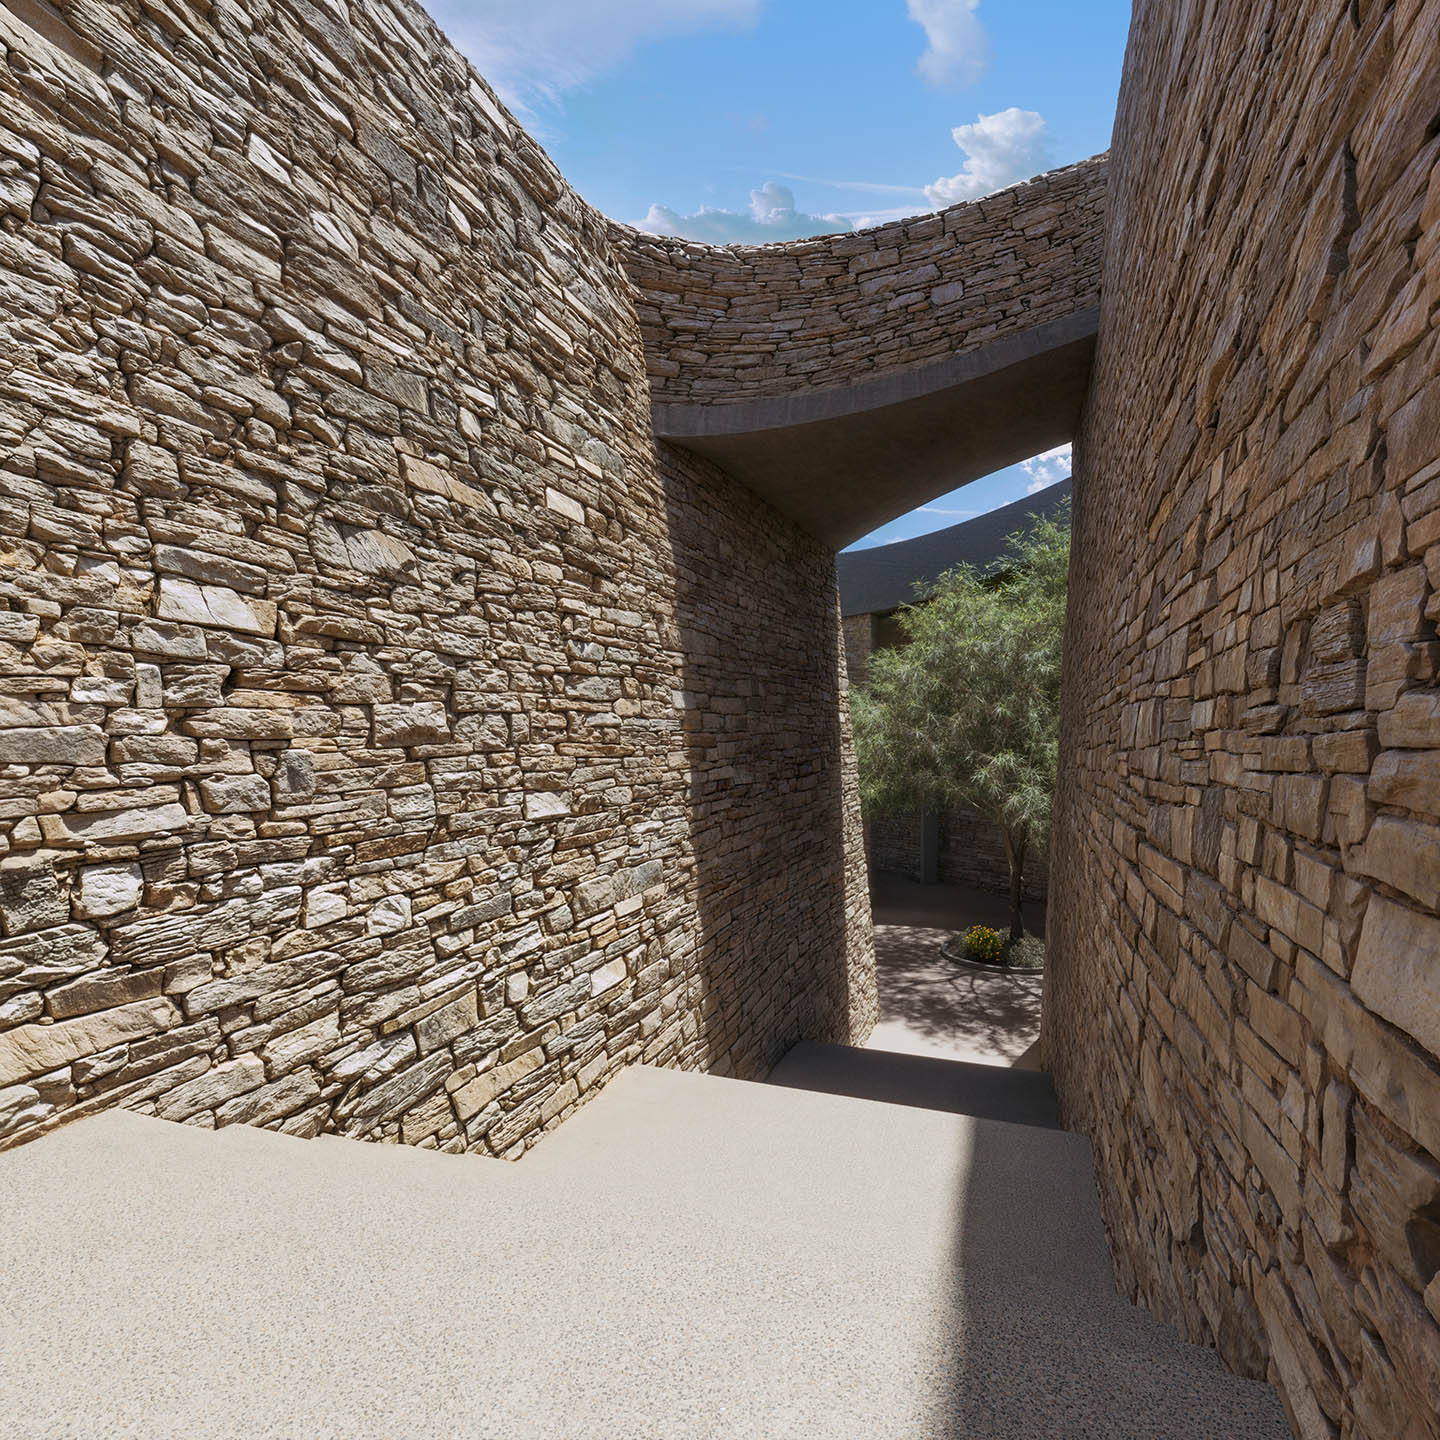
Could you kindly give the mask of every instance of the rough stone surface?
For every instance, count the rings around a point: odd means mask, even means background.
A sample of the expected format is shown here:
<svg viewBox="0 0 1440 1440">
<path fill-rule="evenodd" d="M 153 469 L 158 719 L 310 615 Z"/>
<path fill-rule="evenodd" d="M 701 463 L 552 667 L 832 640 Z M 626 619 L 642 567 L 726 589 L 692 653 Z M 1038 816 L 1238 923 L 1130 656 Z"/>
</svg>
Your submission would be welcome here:
<svg viewBox="0 0 1440 1440">
<path fill-rule="evenodd" d="M 654 442 L 650 405 L 755 400 L 897 373 L 1094 304 L 1109 206 L 1098 366 L 1081 440 L 1046 1042 L 1066 1119 L 1089 1132 L 1122 1283 L 1242 1372 L 1276 1379 L 1300 1434 L 1337 1440 L 1434 1438 L 1440 1406 L 1440 1079 L 1430 947 L 1438 898 L 1434 754 L 1440 751 L 1440 135 L 1436 131 L 1440 0 L 1137 6 L 1110 180 L 1102 160 L 884 230 L 752 251 L 641 237 L 590 212 L 420 11 L 399 0 L 173 8 L 158 0 L 30 0 L 0 17 L 0 1137 L 7 1144 L 106 1106 L 513 1156 L 632 1061 L 758 1076 L 796 1039 L 860 1040 L 874 1021 L 874 978 L 832 559 L 822 545 L 706 463 Z"/>
<path fill-rule="evenodd" d="M 390 0 L 217 8 L 78 1 L 0 11 L 0 672 L 0 1145 L 104 1106 L 123 1105 L 207 1125 L 241 1122 L 513 1155 L 618 1070 L 637 1060 L 757 1077 L 797 1038 L 861 1039 L 874 1021 L 874 978 L 831 555 L 728 478 L 653 441 L 641 328 L 614 229 L 585 206 L 418 9 Z"/>
<path fill-rule="evenodd" d="M 939 814 L 936 877 L 939 883 L 1009 895 L 1010 871 L 1001 828 L 971 809 L 950 809 Z M 922 820 L 917 814 L 873 819 L 866 822 L 867 851 L 872 868 L 922 880 Z M 1044 904 L 1048 894 L 1048 852 L 1043 850 L 1026 856 L 1022 879 L 1022 890 L 1024 899 Z"/>
<path fill-rule="evenodd" d="M 1278 1380 L 1300 1436 L 1392 1440 L 1440 1436 L 1440 1327 L 1424 1300 L 1440 1270 L 1440 1001 L 1435 764 L 1440 747 L 1436 620 L 1440 615 L 1440 258 L 1440 2 L 1177 6 L 1144 0 L 1136 8 L 1112 159 L 1109 230 L 1096 373 L 1081 437 L 1044 1041 L 1067 1121 L 1089 1133 L 1123 1286 L 1245 1372 Z"/>
<path fill-rule="evenodd" d="M 637 309 L 645 336 L 652 393 L 659 404 L 720 404 L 845 385 L 955 354 L 1098 304 L 1108 164 L 1101 156 L 946 210 L 862 231 L 761 247 L 719 247 L 615 228 L 640 297 Z"/>
</svg>

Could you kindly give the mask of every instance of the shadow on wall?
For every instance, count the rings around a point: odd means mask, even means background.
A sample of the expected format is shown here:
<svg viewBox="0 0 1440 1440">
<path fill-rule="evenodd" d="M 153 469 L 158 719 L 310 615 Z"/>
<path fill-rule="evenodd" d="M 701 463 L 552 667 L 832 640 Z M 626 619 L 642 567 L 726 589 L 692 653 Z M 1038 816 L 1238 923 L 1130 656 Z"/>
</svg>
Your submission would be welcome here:
<svg viewBox="0 0 1440 1440">
<path fill-rule="evenodd" d="M 875 1019 L 873 955 L 853 759 L 850 754 L 833 558 L 826 549 L 710 464 L 662 443 L 658 452 L 675 573 L 674 644 L 683 660 L 675 762 L 687 766 L 696 950 L 688 965 L 702 993 L 689 999 L 700 1028 L 699 1045 L 684 1047 L 713 1073 L 759 1079 L 800 1038 L 844 1043 L 865 1038 Z"/>
</svg>

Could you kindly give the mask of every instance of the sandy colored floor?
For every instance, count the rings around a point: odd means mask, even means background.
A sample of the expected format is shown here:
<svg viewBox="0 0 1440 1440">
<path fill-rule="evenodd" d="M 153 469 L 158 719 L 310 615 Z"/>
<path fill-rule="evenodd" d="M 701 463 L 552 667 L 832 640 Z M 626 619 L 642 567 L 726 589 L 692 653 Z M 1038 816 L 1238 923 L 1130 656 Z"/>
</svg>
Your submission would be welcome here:
<svg viewBox="0 0 1440 1440">
<path fill-rule="evenodd" d="M 1005 1066 L 1033 1066 L 1032 1052 L 1039 1035 L 1043 981 L 1040 975 L 1011 975 L 957 966 L 941 957 L 940 945 L 949 935 L 978 923 L 1002 928 L 1008 925 L 1008 906 L 1002 897 L 945 885 L 923 886 L 896 875 L 877 875 L 872 891 L 881 1018 L 866 1048 Z M 1026 906 L 1026 928 L 1043 936 L 1044 907 Z"/>
</svg>

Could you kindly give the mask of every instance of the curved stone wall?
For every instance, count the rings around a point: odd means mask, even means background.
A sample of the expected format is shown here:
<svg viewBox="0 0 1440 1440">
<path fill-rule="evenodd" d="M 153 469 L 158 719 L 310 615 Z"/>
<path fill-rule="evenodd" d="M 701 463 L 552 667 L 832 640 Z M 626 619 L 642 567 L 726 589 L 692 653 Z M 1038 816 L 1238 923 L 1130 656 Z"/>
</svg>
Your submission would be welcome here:
<svg viewBox="0 0 1440 1440">
<path fill-rule="evenodd" d="M 1414 1440 L 1440 1435 L 1440 610 L 1440 143 L 1436 128 L 1440 3 L 1142 4 L 1137 4 L 1113 152 L 1111 216 L 1096 374 L 1080 444 L 1045 1039 L 1067 1120 L 1091 1134 L 1110 1232 L 1126 1288 L 1244 1370 L 1278 1380 L 1300 1436 Z"/>
<path fill-rule="evenodd" d="M 643 234 L 617 224 L 611 231 L 635 286 L 653 396 L 656 404 L 719 404 L 840 387 L 953 355 L 1098 305 L 1108 160 L 1100 156 L 943 211 L 857 232 L 760 247 L 723 247 Z"/>
<path fill-rule="evenodd" d="M 175 8 L 154 0 L 6 0 L 0 18 L 0 747 L 0 1144 L 115 1103 L 201 1124 L 257 1123 L 512 1154 L 618 1068 L 637 1059 L 758 1076 L 798 1037 L 859 1038 L 874 1019 L 873 972 L 853 775 L 848 767 L 832 556 L 707 463 L 654 443 L 639 328 L 606 223 L 582 204 L 419 10 L 387 0 Z"/>
</svg>

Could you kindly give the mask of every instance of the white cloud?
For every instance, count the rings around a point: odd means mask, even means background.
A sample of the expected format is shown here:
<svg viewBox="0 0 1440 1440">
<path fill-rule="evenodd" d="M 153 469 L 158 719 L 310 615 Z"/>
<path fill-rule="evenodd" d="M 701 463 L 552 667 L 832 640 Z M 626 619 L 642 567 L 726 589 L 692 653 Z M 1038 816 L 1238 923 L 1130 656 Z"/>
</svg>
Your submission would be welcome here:
<svg viewBox="0 0 1440 1440">
<path fill-rule="evenodd" d="M 1037 112 L 1011 107 L 995 114 L 978 116 L 976 123 L 955 127 L 951 136 L 967 158 L 961 172 L 951 177 L 941 178 L 925 188 L 927 197 L 938 208 L 962 201 L 976 199 L 1041 172 L 1047 165 L 1049 135 L 1046 120 Z"/>
<path fill-rule="evenodd" d="M 763 0 L 577 0 L 433 0 L 428 7 L 437 22 L 508 104 L 525 110 L 537 103 L 552 103 L 623 60 L 645 40 L 715 27 L 751 24 L 758 16 Z"/>
<path fill-rule="evenodd" d="M 973 518 L 982 512 L 972 509 L 955 509 L 932 506 L 921 506 L 916 513 L 930 514 L 961 519 Z"/>
<path fill-rule="evenodd" d="M 1028 477 L 1026 493 L 1032 495 L 1069 477 L 1072 472 L 1072 444 L 1068 443 L 1022 462 L 1022 467 Z"/>
<path fill-rule="evenodd" d="M 676 236 L 719 244 L 762 244 L 850 230 L 850 222 L 840 215 L 810 215 L 796 210 L 793 192 L 787 187 L 772 181 L 751 193 L 748 212 L 740 212 L 707 206 L 690 215 L 682 215 L 666 206 L 654 204 L 637 228 L 651 234 Z"/>
<path fill-rule="evenodd" d="M 975 84 L 988 65 L 988 37 L 977 13 L 980 0 L 907 0 L 910 17 L 924 28 L 928 44 L 916 67 L 919 74 L 930 84 L 943 88 Z"/>
</svg>

